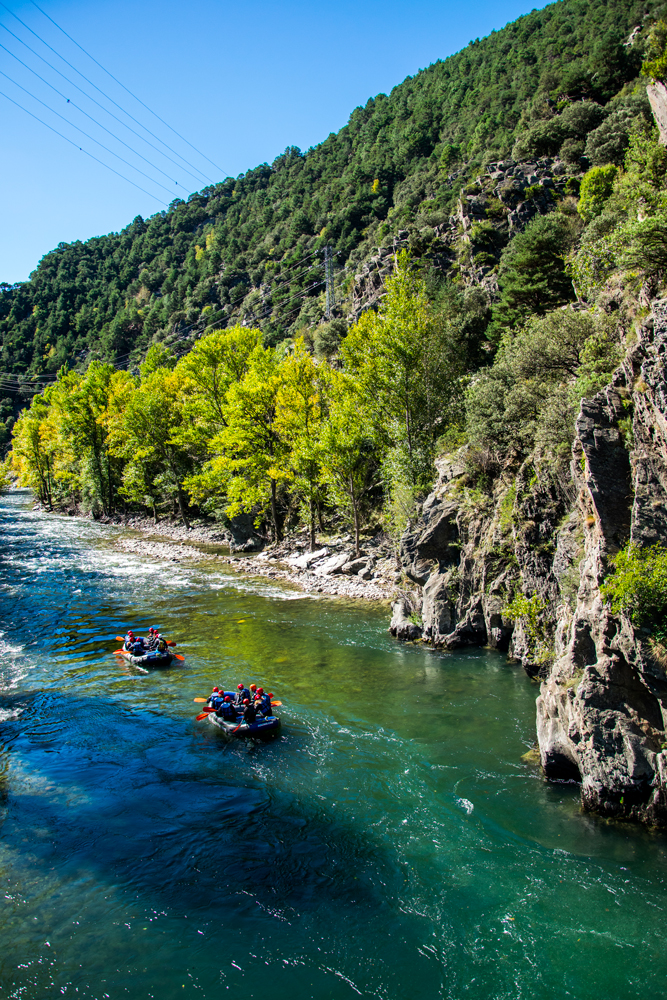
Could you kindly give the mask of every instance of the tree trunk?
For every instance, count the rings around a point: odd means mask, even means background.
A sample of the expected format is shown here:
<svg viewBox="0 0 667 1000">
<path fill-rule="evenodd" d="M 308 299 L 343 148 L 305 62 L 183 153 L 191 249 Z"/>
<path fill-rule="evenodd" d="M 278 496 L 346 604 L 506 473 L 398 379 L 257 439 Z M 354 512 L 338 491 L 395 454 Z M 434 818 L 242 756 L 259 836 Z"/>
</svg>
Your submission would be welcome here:
<svg viewBox="0 0 667 1000">
<path fill-rule="evenodd" d="M 350 496 L 352 501 L 354 522 L 355 540 L 355 556 L 359 557 L 361 553 L 360 550 L 360 534 L 359 515 L 357 499 L 352 475 L 349 479 L 350 487 Z"/>
<path fill-rule="evenodd" d="M 104 476 L 101 464 L 99 452 L 98 452 L 97 448 L 93 447 L 94 462 L 96 468 L 100 493 L 100 499 L 102 507 L 103 516 L 109 514 L 105 503 L 104 492 Z"/>
<path fill-rule="evenodd" d="M 315 505 L 312 497 L 310 500 L 310 551 L 313 552 L 316 550 L 316 538 Z"/>
<path fill-rule="evenodd" d="M 44 477 L 40 470 L 40 476 L 44 484 L 45 494 L 48 504 L 49 510 L 53 509 L 51 481 L 51 470 L 49 461 L 47 456 L 46 461 L 46 477 Z"/>
<path fill-rule="evenodd" d="M 107 471 L 108 493 L 108 501 L 109 515 L 113 514 L 113 494 L 112 479 L 111 462 L 108 450 L 106 454 L 107 462 Z"/>
<path fill-rule="evenodd" d="M 187 517 L 184 498 L 182 490 L 179 484 L 177 488 L 178 503 L 181 517 L 185 526 L 187 530 L 190 530 L 190 525 Z"/>
<path fill-rule="evenodd" d="M 277 504 L 277 490 L 276 481 L 272 479 L 271 482 L 271 509 L 274 532 L 274 539 L 276 543 L 282 541 L 282 535 L 278 521 Z"/>
</svg>

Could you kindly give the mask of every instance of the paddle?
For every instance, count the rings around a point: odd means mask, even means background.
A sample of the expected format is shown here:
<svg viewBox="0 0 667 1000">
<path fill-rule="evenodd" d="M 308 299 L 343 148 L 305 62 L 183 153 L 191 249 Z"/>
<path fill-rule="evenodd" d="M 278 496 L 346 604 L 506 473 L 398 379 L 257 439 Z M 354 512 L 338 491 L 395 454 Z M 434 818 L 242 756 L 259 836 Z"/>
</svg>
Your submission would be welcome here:
<svg viewBox="0 0 667 1000">
<path fill-rule="evenodd" d="M 185 657 L 183 655 L 174 653 L 175 654 L 172 654 L 175 659 L 182 661 L 184 661 Z"/>
<path fill-rule="evenodd" d="M 207 717 L 207 715 L 217 710 L 211 706 L 207 706 L 200 715 L 196 716 L 196 721 L 199 721 Z"/>
<path fill-rule="evenodd" d="M 201 697 L 196 697 L 193 699 L 195 703 L 206 703 L 208 699 Z"/>
<path fill-rule="evenodd" d="M 273 700 L 275 701 L 271 701 L 271 706 L 274 707 L 278 707 L 282 706 L 282 702 L 278 700 Z"/>
</svg>

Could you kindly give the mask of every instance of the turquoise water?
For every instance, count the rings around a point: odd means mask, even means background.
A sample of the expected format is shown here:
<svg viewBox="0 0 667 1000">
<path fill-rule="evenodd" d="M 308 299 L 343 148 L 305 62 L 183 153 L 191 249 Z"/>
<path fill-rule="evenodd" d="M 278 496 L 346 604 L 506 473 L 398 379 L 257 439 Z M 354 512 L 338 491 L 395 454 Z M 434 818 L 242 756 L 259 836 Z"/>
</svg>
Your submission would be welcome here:
<svg viewBox="0 0 667 1000">
<path fill-rule="evenodd" d="M 271 583 L 232 576 L 214 562 L 190 566 L 141 560 L 111 548 L 118 531 L 83 521 L 33 512 L 27 492 L 14 492 L 0 500 L 0 998 L 214 998 L 237 992 L 245 998 L 387 998 L 393 1000 L 541 998 L 664 998 L 667 838 L 634 827 L 614 825 L 580 813 L 576 788 L 547 785 L 522 755 L 533 745 L 536 686 L 519 670 L 488 650 L 449 655 L 397 644 L 387 635 L 387 608 L 314 599 Z M 196 723 L 194 698 L 239 681 L 261 683 L 282 700 L 283 736 L 267 745 L 230 744 L 209 722 Z M 187 660 L 167 670 L 144 674 L 111 655 L 128 623 L 141 631 L 154 623 L 174 637 Z"/>
</svg>

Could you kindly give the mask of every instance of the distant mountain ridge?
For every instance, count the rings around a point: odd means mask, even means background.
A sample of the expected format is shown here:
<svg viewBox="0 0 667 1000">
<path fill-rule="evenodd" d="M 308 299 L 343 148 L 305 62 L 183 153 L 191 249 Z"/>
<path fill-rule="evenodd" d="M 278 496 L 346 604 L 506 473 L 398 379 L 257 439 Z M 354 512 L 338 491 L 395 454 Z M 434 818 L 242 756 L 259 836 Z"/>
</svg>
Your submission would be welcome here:
<svg viewBox="0 0 667 1000">
<path fill-rule="evenodd" d="M 323 248 L 334 250 L 339 298 L 351 294 L 355 268 L 402 230 L 417 237 L 447 223 L 462 186 L 490 163 L 509 156 L 518 142 L 532 141 L 537 155 L 555 155 L 563 143 L 579 141 L 560 127 L 563 107 L 582 100 L 602 106 L 639 74 L 643 34 L 634 30 L 664 13 L 665 5 L 651 0 L 562 0 L 539 11 L 535 11 L 399 84 L 389 95 L 380 94 L 352 112 L 347 125 L 304 154 L 293 146 L 275 160 L 195 194 L 146 220 L 139 216 L 121 232 L 60 246 L 43 258 L 27 282 L 0 286 L 0 334 L 2 338 L 2 370 L 32 377 L 74 365 L 92 355 L 122 363 L 139 358 L 151 342 L 190 339 L 204 329 L 240 321 L 264 328 L 266 341 L 276 343 L 299 328 L 317 324 L 323 316 Z"/>
</svg>

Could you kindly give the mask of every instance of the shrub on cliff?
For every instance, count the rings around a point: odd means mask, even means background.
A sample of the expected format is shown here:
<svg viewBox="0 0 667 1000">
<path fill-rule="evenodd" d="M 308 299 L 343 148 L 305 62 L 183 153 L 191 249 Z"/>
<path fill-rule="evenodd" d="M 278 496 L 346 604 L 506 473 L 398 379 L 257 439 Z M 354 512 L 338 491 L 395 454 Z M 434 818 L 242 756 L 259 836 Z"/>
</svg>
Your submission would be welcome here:
<svg viewBox="0 0 667 1000">
<path fill-rule="evenodd" d="M 582 395 L 593 393 L 608 381 L 622 354 L 618 331 L 613 320 L 603 314 L 570 309 L 555 310 L 528 323 L 515 334 L 506 333 L 492 367 L 481 372 L 470 387 L 466 400 L 466 417 L 468 434 L 472 443 L 502 453 L 511 449 L 526 453 L 538 443 L 543 453 L 554 458 L 568 454 L 574 432 L 575 410 Z"/>
<path fill-rule="evenodd" d="M 571 281 L 565 270 L 564 255 L 572 246 L 574 235 L 570 221 L 564 215 L 553 213 L 546 216 L 538 216 L 518 235 L 512 240 L 502 254 L 498 274 L 498 280 L 501 292 L 500 303 L 493 311 L 494 329 L 498 331 L 505 327 L 515 327 L 532 315 L 541 315 L 557 306 L 572 300 L 575 296 Z"/>
<path fill-rule="evenodd" d="M 616 166 L 612 164 L 594 167 L 586 173 L 581 182 L 578 211 L 583 220 L 587 223 L 602 213 L 606 202 L 612 194 L 614 182 L 618 171 Z"/>
<path fill-rule="evenodd" d="M 616 555 L 612 562 L 612 568 L 601 589 L 603 595 L 609 602 L 614 614 L 625 613 L 636 627 L 649 629 L 654 639 L 663 645 L 667 644 L 667 548 L 662 544 L 641 548 L 635 544 L 630 543 Z"/>
</svg>

